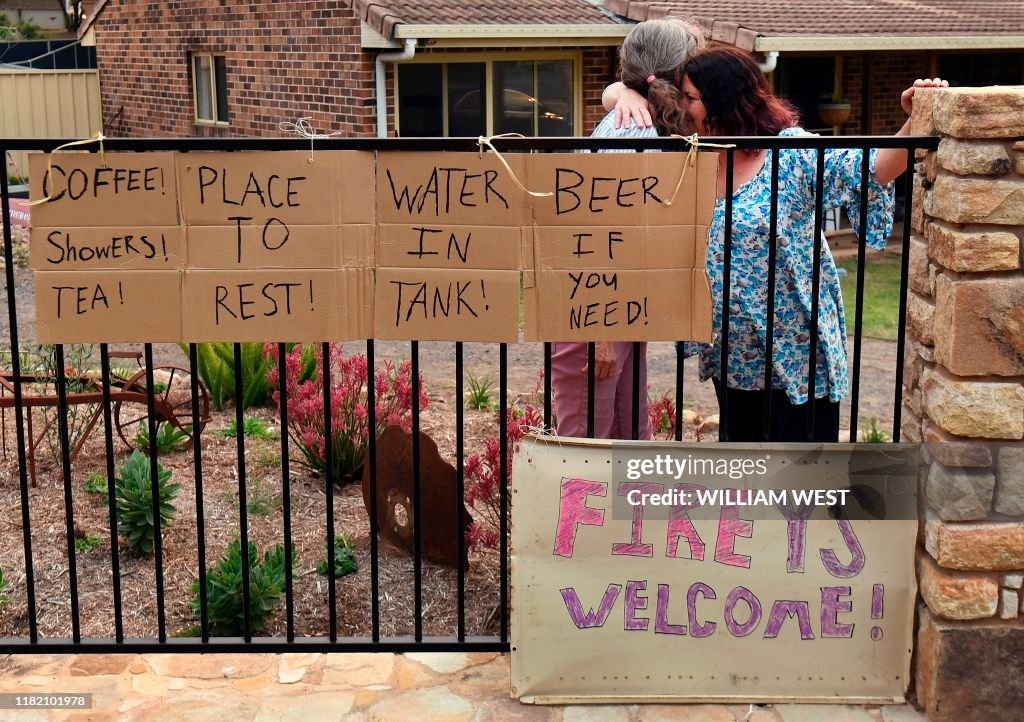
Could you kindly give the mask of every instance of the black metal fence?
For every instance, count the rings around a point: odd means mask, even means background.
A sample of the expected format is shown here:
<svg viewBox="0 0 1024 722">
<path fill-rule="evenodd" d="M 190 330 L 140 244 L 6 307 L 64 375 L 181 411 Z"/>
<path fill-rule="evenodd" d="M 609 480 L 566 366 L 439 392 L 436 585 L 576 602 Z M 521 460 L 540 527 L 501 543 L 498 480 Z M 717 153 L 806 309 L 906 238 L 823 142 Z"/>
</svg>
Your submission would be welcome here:
<svg viewBox="0 0 1024 722">
<path fill-rule="evenodd" d="M 170 635 L 158 481 L 158 460 L 153 345 L 144 345 L 145 390 L 153 509 L 153 586 L 156 619 L 147 621 L 154 632 L 139 637 L 126 633 L 125 617 L 138 611 L 122 594 L 126 563 L 139 575 L 140 565 L 120 548 L 115 483 L 115 447 L 110 347 L 100 345 L 98 394 L 106 467 L 106 504 L 109 517 L 109 570 L 90 563 L 88 575 L 108 573 L 113 622 L 105 633 L 83 635 L 81 557 L 76 551 L 75 502 L 65 347 L 55 346 L 55 376 L 59 465 L 64 504 L 61 563 L 41 573 L 35 566 L 31 487 L 19 335 L 19 316 L 6 169 L 0 167 L 8 312 L 10 407 L 14 414 L 17 492 L 11 506 L 20 506 L 20 519 L 10 518 L 7 525 L 20 525 L 23 545 L 23 575 L 7 578 L 10 594 L 24 595 L 24 614 L 2 626 L 9 631 L 0 636 L 0 653 L 151 651 L 447 651 L 456 650 L 505 651 L 509 650 L 508 557 L 508 501 L 506 484 L 499 483 L 500 519 L 497 525 L 497 551 L 487 561 L 496 567 L 493 585 L 477 585 L 475 598 L 466 590 L 471 569 L 466 561 L 465 512 L 460 501 L 465 497 L 465 344 L 454 344 L 455 455 L 457 521 L 450 533 L 457 538 L 459 564 L 445 579 L 455 597 L 452 619 L 424 628 L 434 609 L 437 588 L 425 588 L 422 531 L 430 522 L 422 513 L 419 386 L 421 359 L 419 342 L 408 343 L 412 369 L 412 526 L 414 538 L 411 569 L 403 565 L 400 578 L 412 581 L 410 617 L 391 634 L 382 622 L 382 602 L 397 593 L 385 578 L 378 522 L 376 435 L 369 433 L 366 467 L 369 516 L 367 599 L 341 598 L 342 608 L 359 605 L 367 623 L 354 635 L 339 620 L 339 596 L 334 564 L 327 564 L 326 593 L 317 582 L 315 604 L 326 604 L 326 633 L 301 633 L 296 618 L 297 572 L 290 554 L 284 554 L 284 619 L 277 634 L 254 634 L 250 573 L 241 573 L 242 635 L 233 637 L 214 636 L 210 623 L 210 598 L 199 593 L 195 637 Z M 715 139 L 733 146 L 726 151 L 726 202 L 724 278 L 730 279 L 734 153 L 747 149 L 809 148 L 816 152 L 818 173 L 814 217 L 816 258 L 821 253 L 824 150 L 831 148 L 907 148 L 907 173 L 897 182 L 903 184 L 904 218 L 910 218 L 915 149 L 936 147 L 934 139 L 903 137 L 795 137 Z M 230 139 L 182 139 L 106 140 L 107 151 L 294 150 L 310 147 L 302 140 Z M 235 343 L 235 455 L 241 570 L 250 569 L 248 542 L 252 520 L 246 502 L 251 489 L 247 474 L 241 347 Z M 686 150 L 686 142 L 679 139 L 618 140 L 564 139 L 496 139 L 501 151 L 558 151 L 608 148 Z M 174 562 L 196 568 L 199 590 L 208 589 L 207 527 L 223 521 L 204 518 L 204 449 L 197 432 L 191 440 L 195 503 L 195 560 Z M 353 139 L 317 142 L 320 150 L 477 151 L 474 139 Z M 287 394 L 279 407 L 280 436 L 281 540 L 289 550 L 293 542 L 294 495 L 288 432 L 289 406 Z M 892 383 L 892 440 L 899 440 L 910 227 L 903 226 L 898 346 Z M 509 441 L 508 344 L 498 344 L 498 479 L 506 479 Z M 857 440 L 864 272 L 859 272 L 857 282 L 849 428 L 851 441 Z M 327 444 L 323 539 L 326 549 L 334 548 L 336 488 Z M 777 226 L 779 153 L 773 152 L 771 168 L 772 187 L 768 283 L 773 290 Z M 201 429 L 197 345 L 188 346 L 192 428 Z M 364 341 L 368 369 L 368 429 L 376 428 L 373 371 L 378 366 L 374 339 Z M 683 440 L 684 354 L 677 347 L 675 440 Z M 552 423 L 551 343 L 544 343 L 543 419 L 548 428 Z M 52 151 L 65 140 L 0 140 L 0 150 Z M 634 352 L 632 437 L 638 436 L 640 407 L 639 358 Z M 43 634 L 39 618 L 44 605 L 57 606 L 58 623 L 42 625 L 49 629 L 69 629 L 71 633 Z M 493 614 L 472 630 L 467 623 L 467 604 L 486 605 Z M 820 266 L 814 263 L 812 329 L 817 329 Z M 331 438 L 331 393 L 324 393 L 325 438 Z M 593 400 L 595 348 L 589 344 L 588 396 Z M 287 378 L 285 344 L 277 344 L 279 378 Z M 862 183 L 860 228 L 866 227 L 867 187 Z M 43 574 L 60 578 L 47 584 L 46 600 L 37 593 Z M 814 379 L 816 334 L 812 332 L 809 374 Z M 323 363 L 323 389 L 331 389 L 330 363 Z M 723 337 L 728 339 L 729 305 L 723 307 Z M 594 430 L 594 403 L 588 405 L 588 433 Z M 858 250 L 858 269 L 865 269 L 864 242 Z M 771 385 L 771 364 L 766 364 L 766 384 Z M 729 346 L 725 343 L 721 362 L 725 368 Z M 326 359 L 331 351 L 325 342 L 320 349 Z M 774 292 L 767 295 L 771 318 Z M 771 423 L 766 399 L 765 424 Z M 861 178 L 867 173 L 865 152 Z"/>
</svg>

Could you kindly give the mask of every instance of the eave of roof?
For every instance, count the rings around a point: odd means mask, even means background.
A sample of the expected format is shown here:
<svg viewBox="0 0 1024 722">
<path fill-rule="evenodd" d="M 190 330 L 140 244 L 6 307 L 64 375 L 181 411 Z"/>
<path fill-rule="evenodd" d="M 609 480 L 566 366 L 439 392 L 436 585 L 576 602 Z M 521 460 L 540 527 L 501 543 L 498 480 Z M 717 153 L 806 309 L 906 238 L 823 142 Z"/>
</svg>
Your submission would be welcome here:
<svg viewBox="0 0 1024 722">
<path fill-rule="evenodd" d="M 79 39 L 83 38 L 92 26 L 96 19 L 110 0 L 99 0 L 96 4 L 91 13 L 85 18 L 83 20 L 77 32 L 77 35 Z"/>
</svg>

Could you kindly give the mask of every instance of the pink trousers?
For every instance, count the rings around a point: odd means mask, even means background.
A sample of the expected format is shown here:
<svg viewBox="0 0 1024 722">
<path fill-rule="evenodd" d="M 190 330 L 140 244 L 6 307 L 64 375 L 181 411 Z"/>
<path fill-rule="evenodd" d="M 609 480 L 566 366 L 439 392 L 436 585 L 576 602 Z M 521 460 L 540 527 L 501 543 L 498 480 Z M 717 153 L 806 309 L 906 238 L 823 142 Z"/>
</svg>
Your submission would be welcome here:
<svg viewBox="0 0 1024 722">
<path fill-rule="evenodd" d="M 587 343 L 557 342 L 552 344 L 552 391 L 557 433 L 561 436 L 587 437 L 587 408 L 588 374 L 582 370 L 587 366 Z M 594 437 L 608 439 L 632 439 L 633 371 L 633 344 L 629 342 L 615 342 L 616 372 L 608 379 L 595 381 Z M 639 345 L 639 401 L 638 437 L 641 441 L 652 439 L 647 392 L 646 342 Z"/>
</svg>

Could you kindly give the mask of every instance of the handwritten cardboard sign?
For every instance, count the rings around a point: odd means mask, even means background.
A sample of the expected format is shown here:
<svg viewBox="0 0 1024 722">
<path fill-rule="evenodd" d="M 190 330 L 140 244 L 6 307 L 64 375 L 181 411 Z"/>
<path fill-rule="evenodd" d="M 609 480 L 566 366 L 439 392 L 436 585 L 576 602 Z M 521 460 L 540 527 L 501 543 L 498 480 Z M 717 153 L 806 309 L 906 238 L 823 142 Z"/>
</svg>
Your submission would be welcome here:
<svg viewBox="0 0 1024 722">
<path fill-rule="evenodd" d="M 580 341 L 710 340 L 710 291 L 704 273 L 708 229 L 713 215 L 717 160 L 709 154 L 700 154 L 694 167 L 689 167 L 684 154 L 662 153 L 654 154 L 552 154 L 532 156 L 527 160 L 528 186 L 552 191 L 550 196 L 533 199 L 534 226 L 529 246 L 533 272 L 525 275 L 527 340 Z"/>
<path fill-rule="evenodd" d="M 42 343 L 151 342 L 178 342 L 181 338 L 181 296 L 179 271 L 133 271 L 129 272 L 109 271 L 35 271 L 34 276 L 37 340 Z"/>
<path fill-rule="evenodd" d="M 519 272 L 522 254 L 522 227 L 529 216 L 527 196 L 495 156 L 470 153 L 380 153 L 377 166 L 378 266 L 375 300 L 375 334 L 376 338 L 493 341 L 518 341 L 519 297 Z M 523 156 L 512 156 L 508 160 L 517 177 L 525 175 Z"/>
<path fill-rule="evenodd" d="M 47 271 L 98 270 L 104 269 L 174 270 L 184 266 L 186 253 L 183 228 L 179 226 L 143 226 L 93 227 L 84 226 L 59 228 L 33 227 L 30 232 L 29 266 L 32 270 Z"/>
<path fill-rule="evenodd" d="M 916 450 L 910 446 L 837 445 L 808 452 L 805 447 L 629 443 L 527 438 L 513 460 L 513 495 L 520 510 L 511 529 L 512 694 L 531 702 L 735 701 L 815 701 L 900 702 L 908 686 L 915 592 L 913 561 L 916 538 Z M 843 510 L 857 506 L 849 495 L 851 485 L 883 489 L 891 511 L 896 494 L 902 498 L 902 512 L 882 519 L 828 512 L 828 505 L 845 498 Z M 674 462 L 667 474 L 629 475 L 640 458 Z"/>
</svg>

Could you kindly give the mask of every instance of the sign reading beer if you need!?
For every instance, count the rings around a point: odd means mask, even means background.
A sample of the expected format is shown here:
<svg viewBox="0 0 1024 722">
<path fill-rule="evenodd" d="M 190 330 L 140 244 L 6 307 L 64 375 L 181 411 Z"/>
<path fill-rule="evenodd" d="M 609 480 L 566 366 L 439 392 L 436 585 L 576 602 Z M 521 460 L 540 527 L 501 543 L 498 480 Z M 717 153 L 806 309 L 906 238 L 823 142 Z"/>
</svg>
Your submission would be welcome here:
<svg viewBox="0 0 1024 722">
<path fill-rule="evenodd" d="M 33 212 L 30 263 L 35 275 L 38 340 L 46 343 L 396 339 L 514 342 L 520 337 L 520 305 L 525 301 L 526 338 L 533 340 L 710 340 L 710 295 L 704 270 L 707 231 L 714 205 L 715 157 L 704 152 L 680 185 L 685 156 L 676 153 L 508 155 L 507 166 L 495 154 L 320 151 L 311 156 L 307 152 L 65 153 L 31 156 L 30 169 Z M 548 193 L 534 198 L 523 186 Z"/>
</svg>

